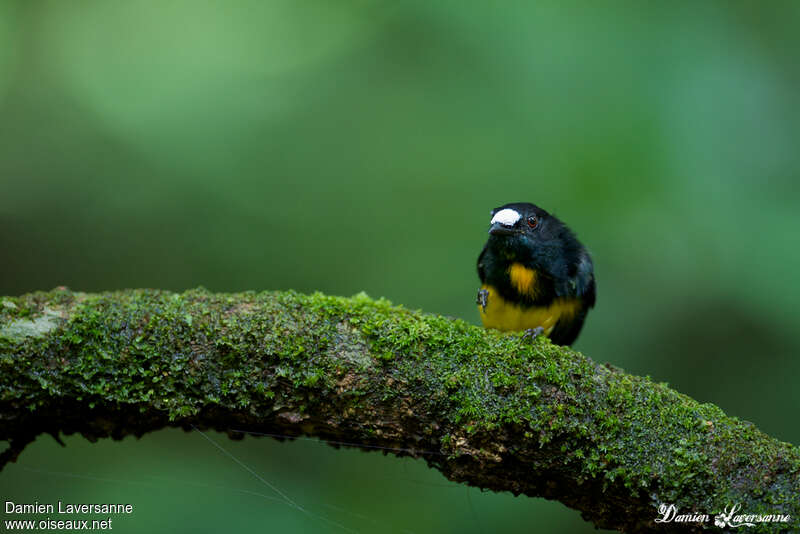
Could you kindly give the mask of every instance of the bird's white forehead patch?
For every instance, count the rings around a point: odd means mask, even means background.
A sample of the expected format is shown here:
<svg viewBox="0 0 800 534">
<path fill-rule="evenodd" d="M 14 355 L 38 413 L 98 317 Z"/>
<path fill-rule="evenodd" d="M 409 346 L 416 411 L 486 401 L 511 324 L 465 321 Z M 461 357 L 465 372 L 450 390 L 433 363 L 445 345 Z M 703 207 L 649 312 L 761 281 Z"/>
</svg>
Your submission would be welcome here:
<svg viewBox="0 0 800 534">
<path fill-rule="evenodd" d="M 522 216 L 516 211 L 512 209 L 507 208 L 499 211 L 495 214 L 491 220 L 491 225 L 498 222 L 504 225 L 509 226 L 513 226 Z"/>
</svg>

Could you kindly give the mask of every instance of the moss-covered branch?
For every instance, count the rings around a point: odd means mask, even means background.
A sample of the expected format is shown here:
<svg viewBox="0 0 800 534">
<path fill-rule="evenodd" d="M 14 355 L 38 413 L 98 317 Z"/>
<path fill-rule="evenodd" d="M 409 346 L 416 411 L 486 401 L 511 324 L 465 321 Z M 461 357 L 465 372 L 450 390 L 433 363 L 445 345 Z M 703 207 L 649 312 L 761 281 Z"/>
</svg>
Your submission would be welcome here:
<svg viewBox="0 0 800 534">
<path fill-rule="evenodd" d="M 570 349 L 475 327 L 464 322 L 408 310 L 362 296 L 343 298 L 285 292 L 215 294 L 199 289 L 180 294 L 150 290 L 86 294 L 61 289 L 15 297 L 0 297 L 0 439 L 12 441 L 0 461 L 13 459 L 38 433 L 80 433 L 90 439 L 140 434 L 168 426 L 264 431 L 397 448 L 399 454 L 418 455 L 449 478 L 484 488 L 560 500 L 599 526 L 633 532 L 653 530 L 662 504 L 675 504 L 681 513 L 695 511 L 712 515 L 739 503 L 747 514 L 789 514 L 790 524 L 762 524 L 757 530 L 775 532 L 800 526 L 800 449 L 766 436 L 751 425 L 727 416 L 716 406 L 699 403 L 664 386 L 600 364 Z M 685 533 L 701 529 L 701 524 L 680 525 Z"/>
</svg>

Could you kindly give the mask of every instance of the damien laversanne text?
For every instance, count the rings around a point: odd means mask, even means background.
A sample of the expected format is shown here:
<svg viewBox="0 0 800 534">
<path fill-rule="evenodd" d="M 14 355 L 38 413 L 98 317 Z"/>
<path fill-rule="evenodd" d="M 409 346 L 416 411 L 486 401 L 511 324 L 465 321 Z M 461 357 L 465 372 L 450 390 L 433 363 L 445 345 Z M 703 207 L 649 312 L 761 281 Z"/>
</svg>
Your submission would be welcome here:
<svg viewBox="0 0 800 534">
<path fill-rule="evenodd" d="M 101 503 L 97 504 L 79 503 L 67 503 L 60 501 L 55 504 L 38 502 L 21 504 L 10 501 L 5 501 L 5 513 L 10 514 L 50 514 L 54 513 L 65 514 L 129 514 L 133 513 L 133 504 L 111 503 Z"/>
</svg>

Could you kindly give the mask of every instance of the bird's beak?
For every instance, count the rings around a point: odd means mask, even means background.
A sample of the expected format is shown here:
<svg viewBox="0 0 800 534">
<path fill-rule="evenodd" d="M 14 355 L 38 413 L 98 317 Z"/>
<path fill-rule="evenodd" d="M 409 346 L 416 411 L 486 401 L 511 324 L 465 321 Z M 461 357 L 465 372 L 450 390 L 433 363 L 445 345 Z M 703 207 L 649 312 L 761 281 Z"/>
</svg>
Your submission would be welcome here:
<svg viewBox="0 0 800 534">
<path fill-rule="evenodd" d="M 511 235 L 517 232 L 516 231 L 513 226 L 509 226 L 499 222 L 494 222 L 496 223 L 492 224 L 488 232 L 489 234 L 494 236 Z"/>
</svg>

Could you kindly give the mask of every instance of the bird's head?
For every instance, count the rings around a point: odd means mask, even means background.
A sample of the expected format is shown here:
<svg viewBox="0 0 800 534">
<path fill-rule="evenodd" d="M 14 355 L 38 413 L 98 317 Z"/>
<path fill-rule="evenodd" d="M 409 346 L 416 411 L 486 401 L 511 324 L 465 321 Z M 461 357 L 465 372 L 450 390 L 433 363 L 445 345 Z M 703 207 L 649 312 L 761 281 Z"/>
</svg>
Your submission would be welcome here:
<svg viewBox="0 0 800 534">
<path fill-rule="evenodd" d="M 489 231 L 488 246 L 496 251 L 508 260 L 515 261 L 530 262 L 534 264 L 549 264 L 549 260 L 561 257 L 566 249 L 580 249 L 581 245 L 577 241 L 572 233 L 560 220 L 543 209 L 531 203 L 510 203 L 492 210 Z"/>
<path fill-rule="evenodd" d="M 544 210 L 530 203 L 510 203 L 492 210 L 489 232 L 489 245 L 501 251 L 506 255 L 512 255 L 516 257 L 525 256 L 534 251 L 541 242 L 551 237 L 549 231 L 551 216 Z"/>
</svg>

